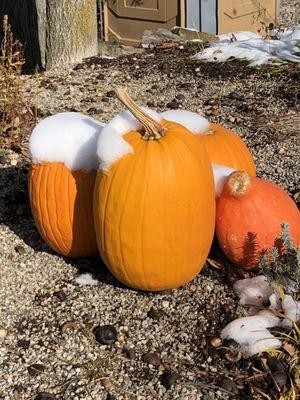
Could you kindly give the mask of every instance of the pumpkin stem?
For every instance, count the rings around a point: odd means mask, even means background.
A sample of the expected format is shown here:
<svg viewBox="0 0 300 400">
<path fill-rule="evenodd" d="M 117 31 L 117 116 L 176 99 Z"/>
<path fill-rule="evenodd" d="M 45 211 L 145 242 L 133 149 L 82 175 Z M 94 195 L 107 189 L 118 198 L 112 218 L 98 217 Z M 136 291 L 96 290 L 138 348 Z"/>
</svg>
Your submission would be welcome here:
<svg viewBox="0 0 300 400">
<path fill-rule="evenodd" d="M 235 171 L 230 175 L 228 179 L 227 184 L 231 193 L 234 195 L 244 194 L 246 191 L 250 183 L 250 176 L 245 172 L 239 171 Z"/>
<path fill-rule="evenodd" d="M 162 138 L 165 134 L 167 129 L 161 125 L 143 111 L 129 95 L 125 89 L 117 89 L 117 97 L 134 116 L 140 121 L 143 126 L 142 138 L 145 140 L 158 140 Z"/>
</svg>

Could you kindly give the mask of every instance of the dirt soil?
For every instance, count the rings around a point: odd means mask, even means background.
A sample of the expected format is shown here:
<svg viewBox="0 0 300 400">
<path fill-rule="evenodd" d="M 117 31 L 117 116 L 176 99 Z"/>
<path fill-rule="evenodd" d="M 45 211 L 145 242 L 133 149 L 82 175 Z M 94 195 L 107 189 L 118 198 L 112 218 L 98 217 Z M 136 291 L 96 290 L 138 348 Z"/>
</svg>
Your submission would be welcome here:
<svg viewBox="0 0 300 400">
<path fill-rule="evenodd" d="M 211 345 L 211 338 L 218 337 L 220 330 L 238 314 L 237 302 L 232 290 L 232 282 L 240 275 L 223 259 L 224 268 L 219 269 L 208 264 L 198 277 L 185 287 L 161 293 L 143 293 L 126 288 L 115 281 L 99 259 L 72 261 L 54 254 L 43 242 L 37 232 L 31 215 L 27 192 L 28 159 L 17 150 L 9 150 L 7 157 L 1 157 L 0 174 L 0 334 L 0 399 L 86 399 L 227 399 L 232 398 L 251 399 L 254 395 L 253 379 L 248 379 L 259 363 L 258 357 L 233 362 L 226 358 L 223 351 Z M 300 94 L 299 89 L 300 68 L 289 63 L 279 68 L 251 69 L 241 62 L 210 64 L 193 61 L 187 56 L 195 50 L 173 48 L 156 50 L 116 59 L 92 59 L 70 70 L 39 73 L 24 76 L 26 103 L 37 109 L 37 120 L 61 111 L 79 111 L 105 122 L 123 108 L 116 98 L 114 89 L 126 86 L 138 102 L 160 111 L 172 108 L 182 108 L 200 113 L 238 133 L 246 142 L 253 154 L 259 176 L 274 181 L 286 189 L 295 200 L 299 202 L 300 160 L 299 129 Z M 112 345 L 99 345 L 93 334 L 93 327 L 110 323 L 117 328 L 118 340 Z M 76 275 L 87 271 L 92 272 L 98 281 L 98 286 L 80 286 L 74 282 Z M 220 255 L 215 245 L 211 257 L 220 259 Z M 268 391 L 268 381 L 258 384 Z M 26 150 L 28 138 L 26 134 L 22 146 Z M 51 393 L 51 398 L 40 392 Z"/>
</svg>

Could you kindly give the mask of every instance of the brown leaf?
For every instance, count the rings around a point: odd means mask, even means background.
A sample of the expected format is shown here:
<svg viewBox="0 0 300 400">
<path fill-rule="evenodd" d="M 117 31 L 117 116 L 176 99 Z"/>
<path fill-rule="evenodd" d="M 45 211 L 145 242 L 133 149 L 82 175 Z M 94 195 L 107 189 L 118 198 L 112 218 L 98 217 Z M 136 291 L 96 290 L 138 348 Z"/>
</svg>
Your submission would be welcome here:
<svg viewBox="0 0 300 400">
<path fill-rule="evenodd" d="M 296 349 L 295 348 L 292 344 L 285 342 L 283 346 L 283 348 L 291 357 L 296 353 Z"/>
<path fill-rule="evenodd" d="M 226 269 L 224 265 L 210 258 L 206 258 L 208 259 L 206 260 L 208 263 L 209 264 L 213 267 L 219 270 L 224 270 Z"/>
<path fill-rule="evenodd" d="M 210 341 L 210 344 L 214 347 L 219 347 L 221 344 L 222 340 L 220 338 L 216 337 L 214 339 L 213 337 Z"/>
</svg>

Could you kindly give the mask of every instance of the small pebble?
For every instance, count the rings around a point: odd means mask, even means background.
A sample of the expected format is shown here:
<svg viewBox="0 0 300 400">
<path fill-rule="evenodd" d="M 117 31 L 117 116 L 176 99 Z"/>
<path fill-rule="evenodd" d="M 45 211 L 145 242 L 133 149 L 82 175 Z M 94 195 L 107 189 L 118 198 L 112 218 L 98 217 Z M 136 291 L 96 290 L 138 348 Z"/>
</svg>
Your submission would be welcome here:
<svg viewBox="0 0 300 400">
<path fill-rule="evenodd" d="M 103 326 L 99 326 L 95 327 L 93 331 L 96 339 L 98 342 L 104 345 L 109 345 L 114 344 L 118 337 L 117 331 L 114 326 L 110 325 L 105 325 Z"/>
<path fill-rule="evenodd" d="M 18 246 L 15 246 L 15 251 L 21 255 L 22 255 L 26 254 L 26 250 L 24 246 L 20 245 L 16 245 Z"/>
<path fill-rule="evenodd" d="M 131 359 L 131 360 L 135 358 L 136 355 L 134 350 L 129 348 L 125 348 L 123 351 L 124 355 L 129 359 Z"/>
<path fill-rule="evenodd" d="M 0 339 L 5 338 L 7 335 L 7 330 L 3 328 L 0 328 Z"/>
<path fill-rule="evenodd" d="M 160 309 L 156 309 L 152 307 L 148 312 L 147 315 L 154 320 L 158 320 L 157 321 L 161 319 L 165 314 L 165 312 L 164 311 Z"/>
<path fill-rule="evenodd" d="M 67 298 L 67 294 L 66 296 L 65 292 L 61 291 L 56 291 L 58 292 L 54 292 L 53 295 L 57 297 L 60 301 L 65 301 Z"/>
<path fill-rule="evenodd" d="M 162 301 L 162 304 L 163 308 L 168 308 L 170 305 L 171 304 L 167 301 Z"/>
<path fill-rule="evenodd" d="M 146 353 L 142 355 L 142 361 L 144 361 L 146 363 L 150 364 L 154 366 L 159 366 L 161 363 L 161 358 L 159 354 L 155 352 L 153 353 Z"/>
<path fill-rule="evenodd" d="M 175 383 L 179 378 L 181 376 L 176 372 L 166 371 L 168 372 L 163 373 L 161 377 L 161 382 L 166 389 L 170 389 Z"/>
</svg>

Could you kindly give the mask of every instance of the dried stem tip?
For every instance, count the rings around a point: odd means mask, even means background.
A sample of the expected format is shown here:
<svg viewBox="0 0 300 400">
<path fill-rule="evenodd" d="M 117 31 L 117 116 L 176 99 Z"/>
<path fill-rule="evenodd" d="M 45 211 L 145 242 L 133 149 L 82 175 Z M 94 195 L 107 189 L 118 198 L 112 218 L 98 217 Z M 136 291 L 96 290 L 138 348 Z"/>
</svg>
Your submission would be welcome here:
<svg viewBox="0 0 300 400">
<path fill-rule="evenodd" d="M 233 195 L 236 194 L 234 195 L 244 194 L 246 191 L 250 183 L 250 177 L 246 172 L 238 171 L 234 171 L 229 177 L 227 183 L 228 187 Z"/>
<path fill-rule="evenodd" d="M 117 89 L 117 97 L 125 106 L 140 122 L 143 126 L 143 132 L 141 133 L 144 140 L 158 140 L 162 138 L 165 134 L 167 129 L 161 125 L 143 111 L 129 95 L 125 89 Z"/>
</svg>

